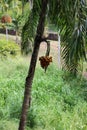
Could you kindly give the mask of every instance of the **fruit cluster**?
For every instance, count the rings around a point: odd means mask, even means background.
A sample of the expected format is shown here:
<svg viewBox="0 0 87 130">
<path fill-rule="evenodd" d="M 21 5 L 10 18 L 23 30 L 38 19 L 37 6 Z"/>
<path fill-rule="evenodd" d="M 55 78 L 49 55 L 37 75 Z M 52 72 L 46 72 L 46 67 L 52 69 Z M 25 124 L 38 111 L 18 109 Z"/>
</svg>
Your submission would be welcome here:
<svg viewBox="0 0 87 130">
<path fill-rule="evenodd" d="M 40 64 L 43 69 L 47 69 L 47 68 L 50 63 L 51 61 L 52 63 L 52 57 L 46 56 L 42 56 L 40 57 L 39 58 Z"/>
<path fill-rule="evenodd" d="M 12 21 L 11 17 L 7 15 L 6 15 L 2 17 L 1 20 L 2 23 L 11 23 Z"/>
</svg>

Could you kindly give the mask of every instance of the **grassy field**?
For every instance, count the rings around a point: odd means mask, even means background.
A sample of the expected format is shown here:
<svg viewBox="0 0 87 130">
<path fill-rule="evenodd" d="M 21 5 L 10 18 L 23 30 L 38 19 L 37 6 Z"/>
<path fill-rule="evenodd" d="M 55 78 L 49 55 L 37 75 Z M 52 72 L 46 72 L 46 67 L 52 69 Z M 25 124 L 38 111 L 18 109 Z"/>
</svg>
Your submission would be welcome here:
<svg viewBox="0 0 87 130">
<path fill-rule="evenodd" d="M 32 100 L 31 107 L 28 114 L 27 125 L 27 126 L 26 130 L 87 130 L 87 80 L 86 80 L 79 76 L 75 78 L 60 70 L 58 70 L 58 67 L 53 62 L 49 67 L 46 74 L 44 72 L 38 63 L 38 65 L 37 65 L 33 84 L 32 91 Z M 10 57 L 4 58 L 0 60 L 0 130 L 17 130 L 21 111 L 21 105 L 22 105 L 24 89 L 25 79 L 26 78 L 29 64 L 28 57 L 25 57 L 17 56 L 15 57 Z"/>
</svg>

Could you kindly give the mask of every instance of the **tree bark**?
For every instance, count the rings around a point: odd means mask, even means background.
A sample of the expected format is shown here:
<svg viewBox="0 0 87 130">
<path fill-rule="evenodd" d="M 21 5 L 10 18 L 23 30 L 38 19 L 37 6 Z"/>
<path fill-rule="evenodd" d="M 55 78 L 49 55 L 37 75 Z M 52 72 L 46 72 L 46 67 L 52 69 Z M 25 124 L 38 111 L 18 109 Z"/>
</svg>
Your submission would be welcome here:
<svg viewBox="0 0 87 130">
<path fill-rule="evenodd" d="M 30 108 L 31 98 L 31 94 L 32 84 L 34 76 L 36 64 L 39 50 L 41 41 L 42 41 L 42 38 L 44 30 L 45 17 L 46 13 L 47 6 L 48 0 L 42 0 L 42 3 L 41 12 L 37 28 L 37 31 L 36 36 L 34 42 L 34 47 L 32 55 L 29 69 L 28 76 L 26 78 L 25 88 L 24 97 L 22 108 L 22 111 L 20 121 L 18 130 L 24 130 L 25 128 L 26 121 L 28 109 L 29 106 Z"/>
</svg>

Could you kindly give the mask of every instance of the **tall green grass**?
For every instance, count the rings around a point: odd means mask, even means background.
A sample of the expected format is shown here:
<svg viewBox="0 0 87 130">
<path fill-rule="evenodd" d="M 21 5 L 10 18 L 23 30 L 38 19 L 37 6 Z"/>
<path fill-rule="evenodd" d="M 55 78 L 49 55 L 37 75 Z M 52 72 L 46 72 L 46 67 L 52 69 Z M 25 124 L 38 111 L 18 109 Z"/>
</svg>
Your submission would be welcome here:
<svg viewBox="0 0 87 130">
<path fill-rule="evenodd" d="M 79 76 L 75 78 L 66 74 L 66 77 L 64 72 L 58 69 L 56 65 L 52 64 L 48 67 L 46 74 L 39 65 L 37 66 L 33 83 L 32 90 L 32 98 L 31 107 L 28 113 L 27 126 L 26 130 L 87 130 L 87 81 Z M 4 59 L 0 61 L 0 130 L 17 130 L 20 117 L 22 103 L 23 99 L 25 79 L 26 78 L 29 64 L 26 58 L 17 57 L 13 59 L 11 58 Z"/>
</svg>

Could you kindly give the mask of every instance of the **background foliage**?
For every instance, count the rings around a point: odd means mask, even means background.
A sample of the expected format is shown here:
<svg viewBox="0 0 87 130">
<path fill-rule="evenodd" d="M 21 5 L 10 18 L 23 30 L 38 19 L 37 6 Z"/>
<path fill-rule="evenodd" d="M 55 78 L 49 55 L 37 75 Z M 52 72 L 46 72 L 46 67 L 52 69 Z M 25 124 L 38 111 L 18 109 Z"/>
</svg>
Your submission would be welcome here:
<svg viewBox="0 0 87 130">
<path fill-rule="evenodd" d="M 0 55 L 8 56 L 6 55 L 10 54 L 14 55 L 20 51 L 20 47 L 13 41 L 9 40 L 8 42 L 6 39 L 0 39 Z"/>
</svg>

